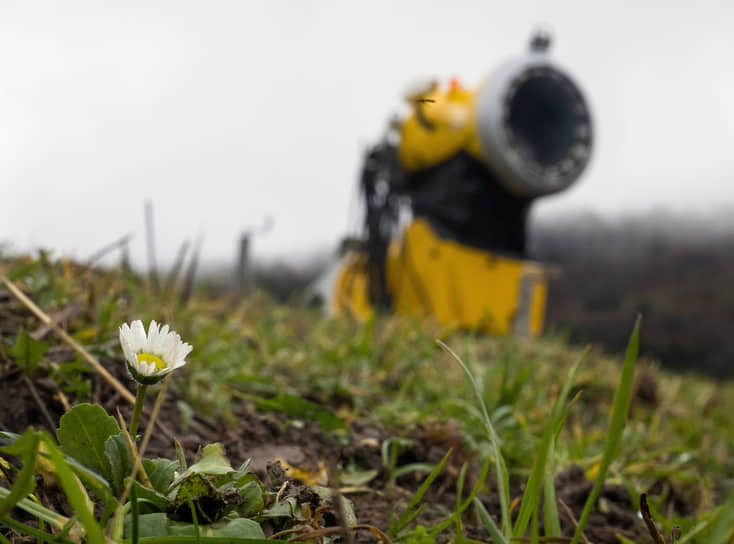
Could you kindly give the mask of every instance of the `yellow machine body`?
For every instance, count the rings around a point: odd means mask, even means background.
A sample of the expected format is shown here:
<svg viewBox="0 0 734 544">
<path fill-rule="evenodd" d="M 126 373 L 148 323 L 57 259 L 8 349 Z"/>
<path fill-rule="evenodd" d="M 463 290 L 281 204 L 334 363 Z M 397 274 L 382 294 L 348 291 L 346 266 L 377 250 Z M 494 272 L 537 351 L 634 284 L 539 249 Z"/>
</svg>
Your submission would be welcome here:
<svg viewBox="0 0 734 544">
<path fill-rule="evenodd" d="M 535 337 L 542 331 L 547 289 L 546 275 L 538 263 L 523 259 L 517 259 L 482 250 L 475 249 L 437 236 L 425 220 L 416 219 L 407 227 L 402 238 L 394 241 L 389 248 L 386 263 L 386 277 L 393 307 L 399 314 L 421 317 L 432 317 L 442 325 L 480 331 L 500 335 L 515 333 L 522 336 Z M 344 258 L 338 273 L 331 310 L 337 314 L 345 314 L 365 319 L 373 313 L 368 294 L 367 258 L 359 252 L 349 252 Z"/>
<path fill-rule="evenodd" d="M 400 125 L 400 143 L 398 147 L 398 155 L 401 166 L 408 172 L 422 170 L 442 162 L 460 151 L 467 151 L 478 159 L 483 157 L 477 129 L 476 100 L 476 92 L 463 87 L 453 80 L 447 90 L 434 85 L 407 98 L 413 109 Z"/>
</svg>

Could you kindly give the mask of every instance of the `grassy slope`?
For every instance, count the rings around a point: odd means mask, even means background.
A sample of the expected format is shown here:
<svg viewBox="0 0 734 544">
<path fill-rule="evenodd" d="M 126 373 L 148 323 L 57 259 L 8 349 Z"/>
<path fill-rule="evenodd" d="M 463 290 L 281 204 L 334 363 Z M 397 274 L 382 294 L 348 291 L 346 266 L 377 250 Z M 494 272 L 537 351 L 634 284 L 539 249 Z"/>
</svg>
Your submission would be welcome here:
<svg viewBox="0 0 734 544">
<path fill-rule="evenodd" d="M 367 419 L 401 436 L 417 424 L 428 426 L 452 418 L 458 421 L 470 444 L 481 451 L 489 448 L 468 383 L 460 369 L 433 341 L 440 337 L 461 355 L 481 384 L 485 401 L 500 435 L 511 474 L 526 479 L 539 432 L 567 372 L 580 353 L 557 338 L 533 342 L 477 336 L 395 318 L 384 318 L 365 324 L 326 318 L 314 311 L 275 305 L 264 295 L 220 300 L 196 297 L 184 307 L 175 304 L 176 296 L 153 296 L 137 278 L 115 272 L 90 273 L 70 263 L 23 259 L 0 262 L 0 271 L 8 274 L 50 314 L 80 302 L 82 311 L 66 323 L 67 330 L 100 354 L 113 353 L 118 324 L 134 318 L 168 322 L 195 348 L 181 378 L 172 382 L 196 412 L 234 422 L 243 405 L 288 392 L 324 405 L 346 421 Z M 669 527 L 678 522 L 685 531 L 720 502 L 733 486 L 734 440 L 729 414 L 734 413 L 734 385 L 691 375 L 670 374 L 644 361 L 638 367 L 639 394 L 634 398 L 629 423 L 610 475 L 636 493 L 649 491 L 653 508 Z M 581 399 L 572 410 L 556 449 L 558 468 L 577 462 L 592 476 L 599 460 L 615 386 L 619 379 L 619 362 L 593 350 L 580 378 Z M 35 317 L 19 313 L 4 318 L 0 342 L 3 359 L 9 361 L 8 351 L 15 341 L 13 328 L 37 329 Z M 72 383 L 71 375 L 58 378 Z M 635 316 L 629 315 L 630 330 Z"/>
</svg>

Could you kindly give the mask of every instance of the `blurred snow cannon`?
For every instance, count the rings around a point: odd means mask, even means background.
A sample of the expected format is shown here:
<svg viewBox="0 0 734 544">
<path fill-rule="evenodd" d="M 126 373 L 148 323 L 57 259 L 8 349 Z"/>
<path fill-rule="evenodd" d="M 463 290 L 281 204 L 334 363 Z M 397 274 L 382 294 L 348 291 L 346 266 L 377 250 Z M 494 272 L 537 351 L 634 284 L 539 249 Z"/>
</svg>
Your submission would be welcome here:
<svg viewBox="0 0 734 544">
<path fill-rule="evenodd" d="M 541 32 L 532 37 L 528 53 L 505 63 L 475 90 L 464 87 L 454 78 L 445 86 L 434 80 L 414 87 L 406 95 L 410 110 L 406 117 L 392 121 L 383 140 L 366 153 L 360 184 L 365 204 L 364 236 L 347 244 L 325 292 L 330 311 L 366 318 L 376 307 L 410 315 L 431 316 L 440 324 L 500 334 L 514 333 L 535 337 L 543 327 L 547 281 L 542 265 L 526 257 L 528 212 L 535 198 L 565 190 L 579 178 L 590 158 L 592 147 L 592 123 L 587 102 L 571 76 L 549 58 L 550 36 Z"/>
<path fill-rule="evenodd" d="M 493 179 L 487 181 L 498 185 L 517 198 L 531 198 L 562 191 L 576 181 L 589 160 L 592 141 L 591 120 L 587 103 L 578 87 L 564 70 L 552 62 L 548 56 L 550 37 L 543 32 L 534 36 L 528 53 L 505 63 L 475 90 L 466 89 L 454 78 L 443 88 L 435 81 L 420 85 L 408 92 L 406 97 L 413 111 L 397 128 L 399 132 L 398 155 L 401 167 L 408 173 L 420 172 L 444 163 L 458 154 L 464 153 L 485 165 Z"/>
</svg>

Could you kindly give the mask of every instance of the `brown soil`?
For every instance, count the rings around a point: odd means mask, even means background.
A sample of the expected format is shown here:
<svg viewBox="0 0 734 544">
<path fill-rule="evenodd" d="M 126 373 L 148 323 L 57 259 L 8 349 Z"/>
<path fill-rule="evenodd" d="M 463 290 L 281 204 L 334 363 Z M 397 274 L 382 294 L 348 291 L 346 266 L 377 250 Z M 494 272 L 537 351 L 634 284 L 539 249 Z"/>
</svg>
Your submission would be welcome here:
<svg viewBox="0 0 734 544">
<path fill-rule="evenodd" d="M 297 421 L 277 413 L 243 413 L 238 424 L 229 428 L 195 420 L 186 432 L 181 429 L 179 413 L 175 405 L 175 395 L 171 394 L 160 417 L 162 423 L 182 444 L 188 456 L 192 457 L 199 446 L 214 441 L 221 441 L 234 467 L 251 457 L 253 469 L 268 487 L 277 491 L 282 482 L 272 482 L 268 466 L 276 458 L 282 459 L 292 466 L 315 473 L 325 469 L 330 476 L 330 485 L 338 485 L 338 467 L 357 466 L 362 470 L 375 469 L 378 475 L 362 490 L 345 495 L 352 501 L 359 522 L 387 531 L 391 515 L 401 512 L 426 475 L 418 472 L 398 478 L 392 485 L 381 461 L 380 447 L 387 434 L 379 429 L 367 427 L 358 422 L 353 423 L 346 438 L 338 441 L 325 433 L 313 422 Z M 398 466 L 416 462 L 437 463 L 450 447 L 454 451 L 441 474 L 422 501 L 427 505 L 417 522 L 426 525 L 444 519 L 454 510 L 456 499 L 454 483 L 463 462 L 472 460 L 472 453 L 465 448 L 456 423 L 448 422 L 440 427 L 414 429 L 410 433 L 411 445 L 400 451 Z M 56 383 L 40 370 L 31 381 L 13 364 L 0 365 L 0 429 L 20 433 L 29 425 L 54 431 L 63 412 Z M 651 540 L 636 514 L 637 508 L 624 488 L 608 484 L 603 490 L 585 531 L 588 540 L 595 544 L 617 544 L 617 533 L 637 542 L 647 542 Z M 560 473 L 556 480 L 558 496 L 578 518 L 592 485 L 580 468 L 572 466 Z M 112 415 L 119 408 L 125 418 L 131 416 L 131 407 L 106 382 L 95 376 L 92 380 L 91 401 L 100 403 Z M 173 441 L 163 432 L 155 432 L 146 456 L 174 457 Z M 107 369 L 128 387 L 132 385 L 121 359 L 110 358 L 102 361 Z M 467 513 L 464 520 L 466 535 L 485 541 L 488 535 L 475 516 Z M 38 491 L 47 504 L 69 514 L 62 495 L 49 487 Z M 299 482 L 291 482 L 285 493 L 318 504 Z M 495 494 L 480 496 L 488 510 L 498 520 L 499 505 Z M 72 360 L 74 355 L 65 348 L 58 348 L 48 356 L 59 361 Z M 358 542 L 375 541 L 374 533 L 360 530 L 355 537 Z M 574 523 L 562 514 L 563 535 L 572 535 Z M 469 488 L 478 474 L 470 473 L 465 488 Z M 440 539 L 447 539 L 452 535 L 448 530 Z M 521 496 L 521 489 L 516 489 L 512 495 Z M 154 396 L 149 395 L 150 407 Z"/>
</svg>

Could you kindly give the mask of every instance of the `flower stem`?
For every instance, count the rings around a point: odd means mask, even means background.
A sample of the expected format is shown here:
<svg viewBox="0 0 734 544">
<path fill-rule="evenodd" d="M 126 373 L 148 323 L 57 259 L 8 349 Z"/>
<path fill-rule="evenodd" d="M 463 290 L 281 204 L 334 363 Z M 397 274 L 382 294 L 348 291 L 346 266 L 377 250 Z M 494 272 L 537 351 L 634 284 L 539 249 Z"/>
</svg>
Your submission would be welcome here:
<svg viewBox="0 0 734 544">
<path fill-rule="evenodd" d="M 148 386 L 142 384 L 138 386 L 134 408 L 129 430 L 129 434 L 134 442 L 142 410 L 144 401 Z"/>
</svg>

